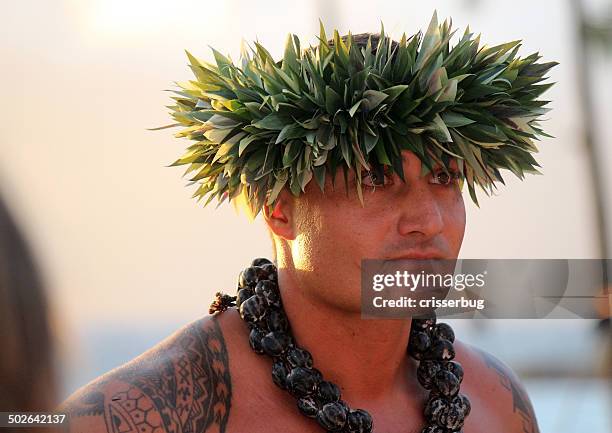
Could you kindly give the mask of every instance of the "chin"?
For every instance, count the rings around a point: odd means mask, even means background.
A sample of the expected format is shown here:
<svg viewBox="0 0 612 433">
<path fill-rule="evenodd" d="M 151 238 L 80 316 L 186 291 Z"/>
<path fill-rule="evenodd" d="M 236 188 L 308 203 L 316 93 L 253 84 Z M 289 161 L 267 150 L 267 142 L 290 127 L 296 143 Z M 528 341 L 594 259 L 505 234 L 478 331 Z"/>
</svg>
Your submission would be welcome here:
<svg viewBox="0 0 612 433">
<path fill-rule="evenodd" d="M 362 309 L 361 306 L 361 294 L 357 292 L 356 296 L 344 297 L 335 297 L 326 299 L 327 303 L 334 309 L 348 314 L 361 314 Z"/>
</svg>

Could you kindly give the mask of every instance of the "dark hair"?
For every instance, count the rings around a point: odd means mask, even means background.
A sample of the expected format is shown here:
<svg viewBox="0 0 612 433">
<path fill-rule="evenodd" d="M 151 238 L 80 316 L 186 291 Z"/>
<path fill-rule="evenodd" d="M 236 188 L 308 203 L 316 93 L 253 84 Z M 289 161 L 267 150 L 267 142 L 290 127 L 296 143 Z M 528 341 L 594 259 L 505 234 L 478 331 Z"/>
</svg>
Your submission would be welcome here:
<svg viewBox="0 0 612 433">
<path fill-rule="evenodd" d="M 4 203 L 0 197 L 0 349 L 3 353 L 0 357 L 0 411 L 40 411 L 51 410 L 55 400 L 50 330 L 48 325 L 47 304 L 37 269 L 28 247 Z"/>
</svg>

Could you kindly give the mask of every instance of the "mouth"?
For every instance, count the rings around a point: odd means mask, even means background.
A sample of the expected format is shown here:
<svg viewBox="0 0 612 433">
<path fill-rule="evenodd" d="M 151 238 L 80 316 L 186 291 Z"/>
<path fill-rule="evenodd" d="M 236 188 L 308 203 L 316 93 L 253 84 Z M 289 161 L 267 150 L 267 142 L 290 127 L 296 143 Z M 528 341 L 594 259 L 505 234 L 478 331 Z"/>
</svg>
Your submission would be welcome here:
<svg viewBox="0 0 612 433">
<path fill-rule="evenodd" d="M 436 250 L 415 250 L 413 251 L 409 251 L 401 255 L 387 259 L 390 260 L 398 260 L 419 259 L 445 259 L 444 255 L 440 252 Z"/>
</svg>

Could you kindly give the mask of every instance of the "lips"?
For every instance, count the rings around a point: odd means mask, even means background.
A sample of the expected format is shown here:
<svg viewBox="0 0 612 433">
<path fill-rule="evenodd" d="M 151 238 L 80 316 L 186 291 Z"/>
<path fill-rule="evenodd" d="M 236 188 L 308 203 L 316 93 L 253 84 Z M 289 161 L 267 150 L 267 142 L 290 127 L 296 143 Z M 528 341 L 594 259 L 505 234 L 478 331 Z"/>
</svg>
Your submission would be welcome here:
<svg viewBox="0 0 612 433">
<path fill-rule="evenodd" d="M 397 260 L 418 259 L 444 259 L 444 255 L 440 252 L 436 250 L 414 250 L 403 253 L 403 254 L 392 258 L 389 260 Z"/>
</svg>

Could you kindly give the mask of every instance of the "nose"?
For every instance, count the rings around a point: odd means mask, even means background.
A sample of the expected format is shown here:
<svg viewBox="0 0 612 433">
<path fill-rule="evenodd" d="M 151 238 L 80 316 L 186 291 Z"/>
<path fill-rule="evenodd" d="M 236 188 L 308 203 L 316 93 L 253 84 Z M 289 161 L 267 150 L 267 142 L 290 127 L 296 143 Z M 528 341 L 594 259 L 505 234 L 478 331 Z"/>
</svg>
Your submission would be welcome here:
<svg viewBox="0 0 612 433">
<path fill-rule="evenodd" d="M 442 232 L 443 226 L 442 216 L 439 208 L 434 198 L 430 192 L 426 191 L 426 187 L 413 185 L 420 182 L 414 182 L 411 189 L 411 193 L 405 194 L 401 213 L 398 222 L 398 231 L 401 236 L 409 236 L 420 237 L 424 240 L 432 238 Z"/>
<path fill-rule="evenodd" d="M 409 166 L 404 168 L 406 184 L 401 184 L 401 191 L 397 197 L 400 211 L 397 226 L 398 233 L 403 236 L 418 238 L 422 241 L 430 239 L 443 232 L 444 224 L 441 207 L 429 184 L 427 176 L 420 177 L 420 161 L 415 164 L 416 161 L 409 157 Z"/>
</svg>

